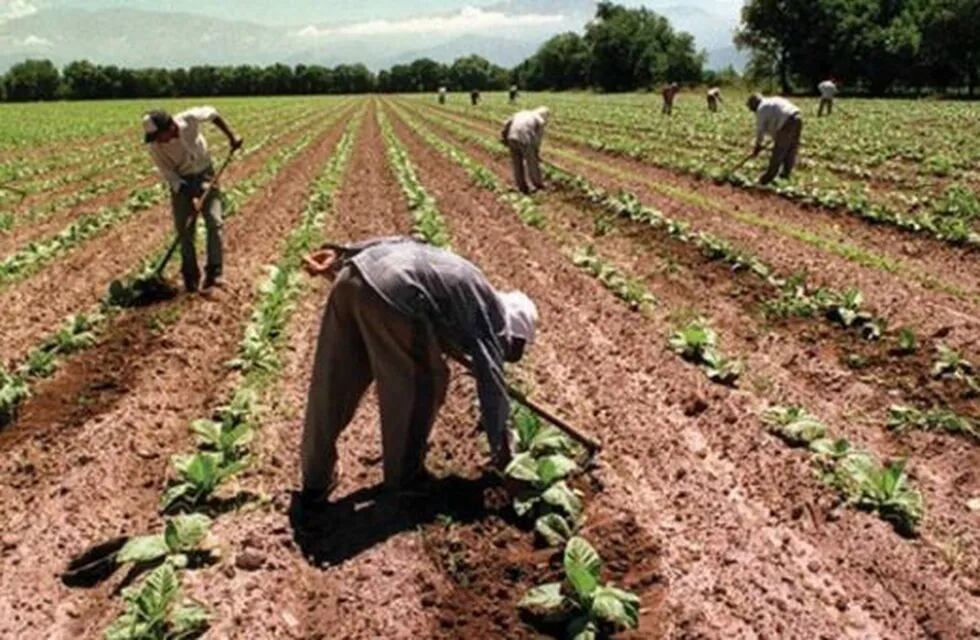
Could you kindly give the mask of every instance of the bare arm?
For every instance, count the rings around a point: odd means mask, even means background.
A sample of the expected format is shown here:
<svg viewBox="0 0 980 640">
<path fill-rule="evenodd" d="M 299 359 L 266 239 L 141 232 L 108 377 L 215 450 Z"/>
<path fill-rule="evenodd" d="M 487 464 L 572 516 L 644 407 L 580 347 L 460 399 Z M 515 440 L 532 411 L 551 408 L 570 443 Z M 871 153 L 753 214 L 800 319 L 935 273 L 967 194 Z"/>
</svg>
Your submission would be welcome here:
<svg viewBox="0 0 980 640">
<path fill-rule="evenodd" d="M 225 134 L 229 141 L 232 150 L 237 150 L 243 145 L 243 140 L 241 137 L 237 137 L 224 119 L 219 115 L 213 119 L 214 125 Z"/>
</svg>

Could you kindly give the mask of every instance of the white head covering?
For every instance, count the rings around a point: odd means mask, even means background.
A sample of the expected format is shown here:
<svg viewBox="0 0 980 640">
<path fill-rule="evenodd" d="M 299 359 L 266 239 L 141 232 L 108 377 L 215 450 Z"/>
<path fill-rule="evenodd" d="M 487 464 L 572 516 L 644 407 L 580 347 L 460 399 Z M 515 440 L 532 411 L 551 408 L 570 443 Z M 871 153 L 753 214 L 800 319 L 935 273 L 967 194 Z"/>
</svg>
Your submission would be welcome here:
<svg viewBox="0 0 980 640">
<path fill-rule="evenodd" d="M 541 106 L 533 111 L 542 118 L 546 123 L 549 119 L 550 115 L 550 111 L 546 106 Z"/>
<path fill-rule="evenodd" d="M 508 336 L 521 339 L 529 346 L 533 343 L 535 335 L 535 329 L 539 318 L 537 309 L 535 304 L 527 295 L 520 291 L 511 291 L 509 292 L 497 292 L 497 296 L 504 310 Z"/>
</svg>

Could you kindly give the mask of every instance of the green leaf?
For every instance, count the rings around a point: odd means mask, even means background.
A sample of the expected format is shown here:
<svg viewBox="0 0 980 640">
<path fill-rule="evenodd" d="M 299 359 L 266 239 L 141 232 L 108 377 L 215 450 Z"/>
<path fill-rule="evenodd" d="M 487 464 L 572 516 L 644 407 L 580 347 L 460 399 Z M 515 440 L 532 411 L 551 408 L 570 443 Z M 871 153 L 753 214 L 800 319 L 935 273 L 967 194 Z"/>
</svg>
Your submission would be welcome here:
<svg viewBox="0 0 980 640">
<path fill-rule="evenodd" d="M 166 490 L 161 498 L 161 507 L 165 512 L 193 492 L 194 488 L 192 484 L 185 482 L 181 482 L 173 485 Z"/>
<path fill-rule="evenodd" d="M 174 608 L 171 618 L 169 639 L 178 640 L 194 636 L 206 628 L 210 621 L 210 616 L 206 609 L 195 603 L 186 603 Z"/>
<path fill-rule="evenodd" d="M 535 458 L 528 452 L 515 455 L 505 470 L 505 475 L 524 482 L 539 483 L 538 468 Z"/>
<path fill-rule="evenodd" d="M 555 547 L 565 544 L 574 533 L 573 527 L 566 518 L 556 513 L 550 513 L 538 518 L 535 523 L 535 530 L 547 544 L 548 546 Z"/>
<path fill-rule="evenodd" d="M 208 533 L 213 520 L 204 514 L 187 514 L 177 516 L 167 521 L 164 536 L 167 546 L 171 552 L 181 552 L 195 549 L 204 539 Z"/>
<path fill-rule="evenodd" d="M 593 594 L 592 607 L 591 612 L 598 618 L 617 626 L 617 628 L 624 628 L 635 629 L 639 623 L 639 613 L 640 599 L 635 594 L 607 585 L 596 588 Z"/>
<path fill-rule="evenodd" d="M 559 480 L 564 479 L 578 468 L 576 463 L 569 458 L 561 454 L 554 454 L 542 457 L 537 460 L 537 475 L 541 484 L 548 486 Z"/>
<path fill-rule="evenodd" d="M 581 601 L 587 601 L 598 584 L 601 568 L 601 558 L 592 546 L 583 538 L 577 536 L 571 538 L 566 545 L 564 556 L 564 566 L 567 579 L 578 595 Z"/>
<path fill-rule="evenodd" d="M 568 609 L 570 604 L 561 592 L 561 582 L 553 582 L 531 588 L 518 603 L 517 607 L 534 615 L 552 617 L 559 615 L 564 611 Z"/>
<path fill-rule="evenodd" d="M 168 554 L 169 550 L 163 535 L 155 534 L 130 538 L 120 550 L 116 557 L 116 562 L 120 564 L 131 563 L 143 564 L 152 562 L 164 557 Z"/>
<path fill-rule="evenodd" d="M 192 423 L 190 428 L 193 433 L 197 435 L 199 444 L 220 449 L 222 429 L 222 424 L 211 420 L 199 419 Z"/>
<path fill-rule="evenodd" d="M 554 484 L 543 492 L 540 497 L 542 501 L 549 505 L 560 509 L 568 516 L 577 521 L 581 517 L 583 510 L 583 504 L 579 497 L 563 480 Z"/>
</svg>

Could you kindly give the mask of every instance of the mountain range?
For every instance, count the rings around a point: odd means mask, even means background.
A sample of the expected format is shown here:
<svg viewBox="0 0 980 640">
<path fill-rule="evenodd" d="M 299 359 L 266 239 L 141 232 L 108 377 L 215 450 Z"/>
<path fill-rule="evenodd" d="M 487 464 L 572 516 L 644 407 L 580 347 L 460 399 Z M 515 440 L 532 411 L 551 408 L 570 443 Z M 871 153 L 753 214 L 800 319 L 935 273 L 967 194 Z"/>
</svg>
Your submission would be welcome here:
<svg viewBox="0 0 980 640">
<path fill-rule="evenodd" d="M 200 64 L 270 64 L 275 62 L 335 65 L 362 62 L 374 71 L 423 56 L 447 63 L 463 55 L 478 54 L 509 68 L 531 55 L 542 42 L 560 31 L 581 31 L 594 14 L 595 3 L 590 0 L 510 0 L 448 12 L 398 18 L 304 24 L 263 24 L 256 21 L 191 12 L 112 7 L 91 9 L 68 7 L 35 8 L 20 0 L 19 6 L 33 9 L 0 16 L 0 71 L 27 57 L 45 57 L 60 65 L 76 59 L 134 67 L 150 66 L 173 67 Z M 699 47 L 709 51 L 709 68 L 719 68 L 731 63 L 738 67 L 744 62 L 731 45 L 731 34 L 737 22 L 724 0 L 706 0 L 693 5 L 667 0 L 670 4 L 643 3 L 669 19 L 675 27 L 693 34 Z"/>
</svg>

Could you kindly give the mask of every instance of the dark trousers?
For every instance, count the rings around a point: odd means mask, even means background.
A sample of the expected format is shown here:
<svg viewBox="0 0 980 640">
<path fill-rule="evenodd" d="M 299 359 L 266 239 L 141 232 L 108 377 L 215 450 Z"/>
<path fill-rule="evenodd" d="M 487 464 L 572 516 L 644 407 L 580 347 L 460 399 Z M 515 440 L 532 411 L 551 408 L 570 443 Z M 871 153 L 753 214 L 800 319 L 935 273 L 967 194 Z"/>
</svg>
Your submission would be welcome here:
<svg viewBox="0 0 980 640">
<path fill-rule="evenodd" d="M 768 169 L 758 181 L 762 184 L 769 184 L 778 174 L 783 178 L 789 178 L 797 160 L 803 123 L 801 117 L 797 115 L 790 118 L 777 133 L 774 140 L 774 146 Z"/>
<path fill-rule="evenodd" d="M 196 250 L 196 224 L 187 227 L 195 213 L 193 199 L 203 194 L 203 184 L 213 178 L 214 172 L 210 169 L 199 174 L 183 177 L 189 187 L 181 192 L 171 192 L 171 205 L 175 231 L 180 238 L 181 268 L 183 279 L 186 287 L 191 290 L 196 289 L 200 280 L 200 272 L 197 261 Z M 223 260 L 222 233 L 223 219 L 223 207 L 219 190 L 214 187 L 201 206 L 206 228 L 207 261 L 205 269 L 208 276 L 215 278 L 221 275 Z"/>
</svg>

